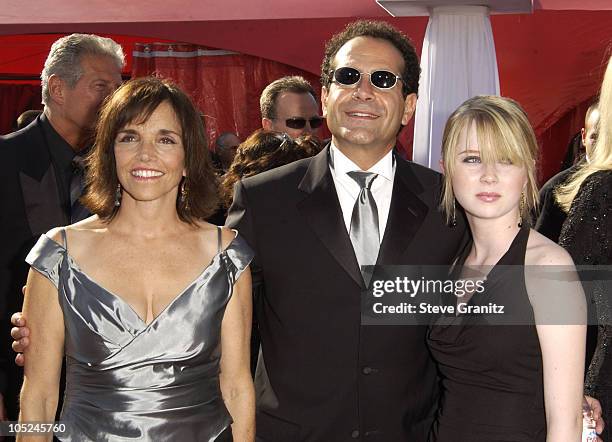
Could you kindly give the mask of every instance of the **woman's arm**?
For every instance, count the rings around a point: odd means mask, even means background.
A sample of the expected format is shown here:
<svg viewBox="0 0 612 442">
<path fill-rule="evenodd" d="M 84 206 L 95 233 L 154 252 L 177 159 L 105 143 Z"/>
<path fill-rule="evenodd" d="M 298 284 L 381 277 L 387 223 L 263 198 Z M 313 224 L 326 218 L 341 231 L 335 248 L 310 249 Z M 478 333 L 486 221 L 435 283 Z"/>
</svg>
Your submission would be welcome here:
<svg viewBox="0 0 612 442">
<path fill-rule="evenodd" d="M 570 256 L 561 248 L 551 243 L 544 246 L 544 252 L 536 260 L 529 262 L 530 266 L 526 272 L 526 285 L 533 308 L 543 361 L 544 392 L 547 426 L 547 442 L 575 442 L 580 440 L 582 428 L 582 411 L 586 325 L 586 304 L 583 291 Z"/>
<path fill-rule="evenodd" d="M 27 319 L 30 330 L 30 343 L 25 351 L 26 357 L 24 381 L 20 397 L 21 409 L 19 422 L 50 422 L 54 420 L 58 403 L 59 385 L 64 348 L 64 327 L 63 316 L 58 298 L 58 291 L 52 282 L 36 271 L 31 269 L 28 276 L 22 315 Z M 41 437 L 23 435 L 16 438 L 19 442 L 34 441 L 40 441 Z M 45 440 L 51 441 L 53 435 L 49 434 Z"/>
<path fill-rule="evenodd" d="M 238 279 L 234 287 L 233 294 L 227 306 L 222 324 L 221 335 L 222 353 L 221 360 L 220 385 L 224 401 L 234 421 L 232 428 L 234 442 L 250 442 L 254 440 L 255 434 L 255 404 L 253 383 L 250 371 L 250 344 L 252 309 L 251 276 L 248 267 Z"/>
</svg>

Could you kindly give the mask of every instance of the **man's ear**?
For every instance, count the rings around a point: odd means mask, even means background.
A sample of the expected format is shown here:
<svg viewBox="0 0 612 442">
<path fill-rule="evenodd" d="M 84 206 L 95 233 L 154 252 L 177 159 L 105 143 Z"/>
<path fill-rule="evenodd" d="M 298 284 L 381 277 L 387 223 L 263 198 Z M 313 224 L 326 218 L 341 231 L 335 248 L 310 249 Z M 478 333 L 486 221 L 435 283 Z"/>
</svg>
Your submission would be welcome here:
<svg viewBox="0 0 612 442">
<path fill-rule="evenodd" d="M 321 90 L 321 99 L 322 113 L 322 117 L 325 118 L 327 117 L 327 105 L 328 91 L 327 87 L 323 86 Z"/>
<path fill-rule="evenodd" d="M 414 93 L 407 95 L 404 101 L 404 109 L 402 117 L 402 126 L 406 126 L 414 114 L 416 106 L 417 100 L 417 95 Z"/>
<path fill-rule="evenodd" d="M 272 129 L 272 120 L 268 118 L 262 118 L 261 122 L 262 128 L 268 131 L 271 131 Z"/>
<path fill-rule="evenodd" d="M 48 87 L 49 95 L 52 101 L 60 105 L 64 104 L 65 98 L 64 93 L 66 86 L 65 82 L 57 75 L 53 74 L 48 79 Z"/>
</svg>

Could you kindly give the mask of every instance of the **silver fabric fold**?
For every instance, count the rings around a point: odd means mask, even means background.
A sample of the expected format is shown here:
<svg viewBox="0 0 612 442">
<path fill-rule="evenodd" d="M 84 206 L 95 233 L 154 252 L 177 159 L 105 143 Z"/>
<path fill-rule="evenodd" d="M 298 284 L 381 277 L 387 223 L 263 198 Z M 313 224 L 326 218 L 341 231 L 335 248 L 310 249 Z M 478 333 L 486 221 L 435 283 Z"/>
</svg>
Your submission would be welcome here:
<svg viewBox="0 0 612 442">
<path fill-rule="evenodd" d="M 127 303 L 89 278 L 61 245 L 43 234 L 25 261 L 57 285 L 65 322 L 66 387 L 61 418 L 68 431 L 57 437 L 63 441 L 213 441 L 232 423 L 222 399 L 219 384 L 220 340 L 221 322 L 235 282 L 252 259 L 253 253 L 244 240 L 238 235 L 225 250 L 219 253 L 194 281 L 185 288 L 148 326 Z"/>
</svg>

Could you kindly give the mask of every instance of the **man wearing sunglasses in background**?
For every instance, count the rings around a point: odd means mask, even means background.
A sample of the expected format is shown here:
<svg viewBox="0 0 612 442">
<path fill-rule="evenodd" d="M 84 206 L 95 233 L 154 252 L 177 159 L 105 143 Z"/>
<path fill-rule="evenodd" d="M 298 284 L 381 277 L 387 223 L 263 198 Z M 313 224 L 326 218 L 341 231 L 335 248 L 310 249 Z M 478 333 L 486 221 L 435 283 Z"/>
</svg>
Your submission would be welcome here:
<svg viewBox="0 0 612 442">
<path fill-rule="evenodd" d="M 256 251 L 251 273 L 258 294 L 254 301 L 262 343 L 255 379 L 257 398 L 257 437 L 259 441 L 329 441 L 426 442 L 438 405 L 438 382 L 436 368 L 425 345 L 425 326 L 361 326 L 361 295 L 370 279 L 359 265 L 446 265 L 456 253 L 466 231 L 462 219 L 455 228 L 448 227 L 438 209 L 441 176 L 436 172 L 394 156 L 393 151 L 400 126 L 407 124 L 414 114 L 420 69 L 414 46 L 403 34 L 384 22 L 354 22 L 328 42 L 322 67 L 322 108 L 333 139 L 320 154 L 246 179 L 236 186 L 227 224 L 238 229 Z"/>
<path fill-rule="evenodd" d="M 288 76 L 276 80 L 267 86 L 263 91 L 260 98 L 260 107 L 262 119 L 262 125 L 263 129 L 286 133 L 294 138 L 304 135 L 318 135 L 318 131 L 322 124 L 323 120 L 319 115 L 319 110 L 314 90 L 308 81 L 299 76 Z"/>
</svg>

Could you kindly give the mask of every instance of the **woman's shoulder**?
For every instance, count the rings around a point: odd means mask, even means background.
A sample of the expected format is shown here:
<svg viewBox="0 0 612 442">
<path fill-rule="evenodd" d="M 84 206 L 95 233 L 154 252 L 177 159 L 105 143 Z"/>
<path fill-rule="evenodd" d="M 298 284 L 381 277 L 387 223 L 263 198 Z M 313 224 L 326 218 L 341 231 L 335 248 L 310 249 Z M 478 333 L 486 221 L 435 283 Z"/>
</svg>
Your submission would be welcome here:
<svg viewBox="0 0 612 442">
<path fill-rule="evenodd" d="M 206 244 L 203 246 L 210 250 L 211 254 L 214 255 L 224 252 L 228 258 L 232 261 L 240 273 L 250 262 L 254 256 L 253 251 L 246 241 L 242 238 L 237 230 L 226 227 L 218 226 L 204 222 L 200 222 L 197 226 L 201 240 Z"/>
<path fill-rule="evenodd" d="M 546 265 L 573 266 L 574 262 L 569 254 L 565 249 L 538 232 L 532 229 L 531 228 L 530 232 L 525 255 L 525 266 L 534 265 L 532 266 Z"/>
<path fill-rule="evenodd" d="M 586 177 L 582 183 L 580 187 L 580 193 L 581 193 L 588 189 L 591 192 L 596 192 L 603 191 L 608 192 L 610 187 L 612 184 L 612 172 L 611 168 L 606 170 L 599 170 L 595 171 Z"/>
<path fill-rule="evenodd" d="M 226 249 L 238 236 L 238 231 L 224 226 L 218 226 L 201 220 L 196 222 L 194 227 L 195 233 L 201 241 L 215 246 L 215 247 L 219 246 L 220 249 Z"/>
<path fill-rule="evenodd" d="M 105 233 L 108 229 L 108 224 L 95 215 L 78 222 L 64 227 L 53 229 L 46 234 L 57 242 L 63 243 L 62 230 L 65 232 L 66 238 L 69 243 L 80 243 L 89 239 L 95 234 L 96 237 Z"/>
</svg>

